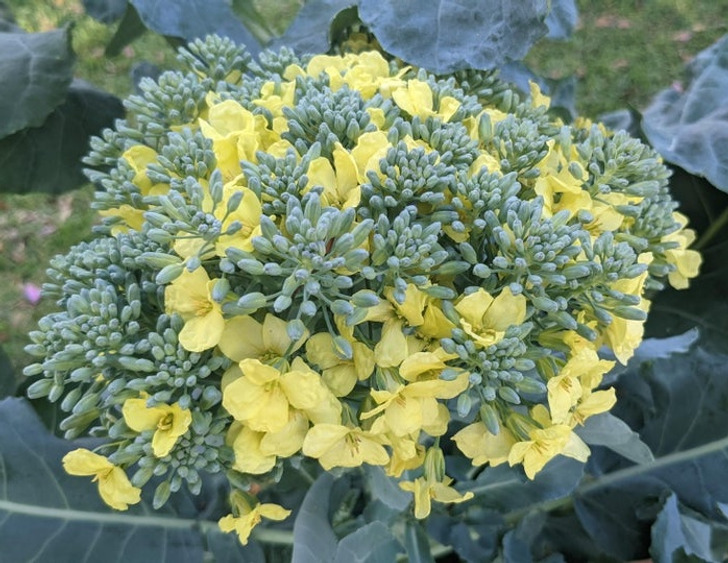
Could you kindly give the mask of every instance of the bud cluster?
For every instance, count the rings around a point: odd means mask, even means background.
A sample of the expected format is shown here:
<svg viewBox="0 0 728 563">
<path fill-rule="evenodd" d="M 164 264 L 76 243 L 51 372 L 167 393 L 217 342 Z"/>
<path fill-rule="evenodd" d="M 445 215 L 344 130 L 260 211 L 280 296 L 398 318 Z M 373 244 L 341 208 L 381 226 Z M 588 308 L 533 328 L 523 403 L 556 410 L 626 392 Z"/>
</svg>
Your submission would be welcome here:
<svg viewBox="0 0 728 563">
<path fill-rule="evenodd" d="M 701 257 L 686 247 L 694 237 L 667 192 L 667 171 L 656 154 L 637 140 L 582 120 L 570 126 L 548 115 L 549 100 L 534 86 L 524 100 L 491 72 L 462 71 L 443 78 L 389 61 L 376 51 L 298 59 L 289 51 L 263 54 L 258 62 L 228 40 L 212 37 L 181 50 L 182 69 L 143 83 L 141 95 L 128 99 L 129 118 L 92 142 L 90 175 L 100 188 L 95 204 L 105 219 L 95 239 L 54 260 L 45 293 L 57 299 L 59 311 L 42 319 L 27 350 L 39 359 L 25 373 L 36 378 L 28 394 L 59 402 L 66 415 L 60 425 L 70 439 L 86 431 L 109 440 L 97 449 L 130 479 L 103 482 L 113 507 L 127 507 L 155 475 L 154 506 L 159 507 L 184 484 L 198 494 L 205 473 L 225 473 L 233 491 L 232 514 L 220 522 L 247 542 L 251 517 L 285 518 L 287 510 L 255 502 L 253 482 L 272 484 L 310 457 L 324 468 L 382 465 L 406 492 L 427 489 L 434 501 L 467 501 L 448 485 L 439 438 L 447 435 L 474 465 L 522 464 L 531 479 L 553 456 L 564 454 L 585 461 L 590 451 L 573 431 L 590 416 L 608 410 L 615 402 L 614 390 L 601 388 L 602 377 L 615 362 L 599 359 L 606 352 L 624 364 L 639 344 L 649 305 L 646 293 L 668 282 L 682 288 L 696 275 Z M 66 461 L 68 471 L 82 474 L 94 454 L 77 449 Z M 426 517 L 431 505 L 420 505 L 416 494 L 415 516 Z"/>
</svg>

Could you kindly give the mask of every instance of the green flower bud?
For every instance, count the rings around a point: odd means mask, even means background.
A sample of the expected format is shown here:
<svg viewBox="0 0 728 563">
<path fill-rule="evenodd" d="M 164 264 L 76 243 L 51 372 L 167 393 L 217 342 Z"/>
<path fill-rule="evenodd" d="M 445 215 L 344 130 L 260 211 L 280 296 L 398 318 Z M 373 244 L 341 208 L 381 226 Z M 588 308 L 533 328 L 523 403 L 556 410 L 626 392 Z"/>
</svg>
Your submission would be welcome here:
<svg viewBox="0 0 728 563">
<path fill-rule="evenodd" d="M 155 279 L 155 283 L 159 285 L 165 285 L 170 283 L 179 277 L 184 269 L 185 265 L 182 263 L 178 263 L 174 264 L 170 264 L 162 268 L 162 270 L 156 275 Z"/>
</svg>

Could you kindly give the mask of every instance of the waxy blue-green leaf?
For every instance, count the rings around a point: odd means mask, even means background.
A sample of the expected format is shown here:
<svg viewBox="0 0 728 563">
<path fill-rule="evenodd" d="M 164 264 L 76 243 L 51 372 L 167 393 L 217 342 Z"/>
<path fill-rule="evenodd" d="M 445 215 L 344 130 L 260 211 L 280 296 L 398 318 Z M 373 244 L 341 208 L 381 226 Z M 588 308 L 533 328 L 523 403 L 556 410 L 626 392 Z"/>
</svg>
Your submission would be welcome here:
<svg viewBox="0 0 728 563">
<path fill-rule="evenodd" d="M 87 153 L 90 136 L 100 133 L 104 128 L 112 125 L 114 120 L 123 116 L 123 108 L 120 101 L 114 96 L 98 90 L 78 80 L 70 88 L 65 101 L 52 112 L 40 127 L 27 128 L 0 140 L 0 191 L 20 193 L 37 192 L 60 193 L 85 183 L 81 158 Z"/>
<path fill-rule="evenodd" d="M 649 546 L 648 530 L 661 508 L 660 499 L 672 493 L 676 494 L 680 503 L 709 521 L 724 518 L 717 505 L 728 501 L 728 417 L 728 356 L 708 352 L 699 347 L 691 352 L 643 363 L 620 377 L 617 386 L 618 401 L 613 413 L 639 431 L 641 438 L 655 454 L 655 461 L 632 466 L 602 456 L 596 466 L 602 473 L 580 487 L 575 493 L 575 508 L 582 525 L 598 547 L 613 557 L 627 560 L 644 557 Z"/>
<path fill-rule="evenodd" d="M 661 92 L 643 114 L 642 128 L 649 141 L 668 162 L 675 164 L 691 173 L 707 178 L 715 187 L 728 192 L 728 35 L 698 55 L 687 65 L 685 85 L 680 88 L 671 87 Z"/>
<path fill-rule="evenodd" d="M 188 41 L 214 33 L 223 36 L 228 37 L 238 43 L 244 44 L 252 54 L 256 54 L 260 49 L 259 43 L 236 16 L 230 7 L 230 3 L 223 0 L 207 0 L 203 3 L 195 0 L 129 0 L 136 10 L 146 27 L 162 35 Z"/>
<path fill-rule="evenodd" d="M 41 126 L 51 112 L 65 100 L 68 88 L 72 80 L 75 58 L 71 46 L 70 27 L 41 33 L 0 33 L 0 139 L 27 128 Z"/>
<path fill-rule="evenodd" d="M 414 561 L 422 563 L 435 563 L 431 550 L 428 535 L 420 522 L 415 520 L 409 520 L 405 526 L 404 539 L 404 546 L 409 561 Z"/>
<path fill-rule="evenodd" d="M 546 521 L 546 513 L 536 511 L 527 515 L 519 521 L 515 528 L 505 533 L 502 542 L 502 556 L 504 561 L 509 561 L 523 563 L 530 563 L 534 561 L 531 548 L 538 536 L 542 531 Z"/>
<path fill-rule="evenodd" d="M 575 0 L 551 0 L 551 8 L 545 22 L 548 27 L 548 33 L 547 37 L 551 39 L 568 39 L 571 35 L 578 21 L 578 10 Z"/>
<path fill-rule="evenodd" d="M 381 468 L 376 466 L 366 466 L 365 469 L 367 480 L 372 496 L 394 510 L 403 511 L 409 506 L 412 500 L 412 495 L 400 488 L 395 480 L 385 474 Z"/>
<path fill-rule="evenodd" d="M 377 521 L 365 525 L 341 539 L 337 546 L 334 563 L 389 563 L 396 560 L 398 554 L 402 552 L 402 547 L 385 524 Z M 322 558 L 318 561 L 327 561 Z"/>
<path fill-rule="evenodd" d="M 127 0 L 83 0 L 83 6 L 86 13 L 93 18 L 98 21 L 105 24 L 110 24 L 121 18 L 125 12 L 127 4 Z"/>
<path fill-rule="evenodd" d="M 346 13 L 353 16 L 359 0 L 308 0 L 303 6 L 287 30 L 277 39 L 273 43 L 273 47 L 287 46 L 300 53 L 326 53 L 331 48 L 332 40 L 332 27 L 340 14 Z"/>
<path fill-rule="evenodd" d="M 433 514 L 426 520 L 426 528 L 429 536 L 444 546 L 451 546 L 456 554 L 463 560 L 471 563 L 478 563 L 484 561 L 492 561 L 496 553 L 503 530 L 507 527 L 501 515 L 494 511 L 479 509 L 477 511 L 471 510 L 468 516 L 468 522 L 470 526 L 463 521 L 462 517 L 458 517 L 447 514 Z M 477 529 L 477 537 L 471 534 L 471 526 Z"/>
<path fill-rule="evenodd" d="M 310 488 L 304 499 L 295 521 L 293 530 L 294 540 L 292 563 L 316 563 L 333 561 L 337 548 L 337 539 L 329 521 L 329 511 L 331 496 L 331 491 L 334 479 L 330 473 L 323 473 Z"/>
<path fill-rule="evenodd" d="M 140 37 L 146 32 L 146 28 L 137 11 L 132 4 L 127 4 L 124 12 L 113 36 L 106 46 L 105 51 L 105 55 L 109 57 L 114 57 L 119 55 L 125 47 L 135 40 Z"/>
<path fill-rule="evenodd" d="M 525 0 L 518 2 L 507 0 L 433 0 L 426 2 L 414 0 L 359 0 L 359 16 L 380 42 L 384 50 L 406 61 L 438 74 L 442 74 L 465 68 L 490 69 L 499 66 L 508 60 L 521 60 L 533 44 L 547 33 L 548 29 L 544 21 L 548 13 L 549 2 L 545 0 Z"/>
<path fill-rule="evenodd" d="M 3 561 L 97 561 L 112 562 L 146 561 L 184 563 L 198 563 L 204 559 L 206 552 L 214 554 L 218 562 L 263 562 L 261 549 L 253 543 L 246 547 L 241 546 L 235 535 L 223 534 L 215 523 L 226 508 L 220 503 L 224 500 L 216 487 L 203 488 L 203 495 L 198 498 L 177 493 L 162 510 L 154 511 L 146 500 L 124 512 L 114 511 L 107 507 L 99 497 L 96 484 L 88 477 L 74 477 L 63 472 L 61 459 L 69 451 L 79 447 L 93 448 L 99 442 L 86 440 L 71 442 L 54 437 L 46 430 L 25 399 L 10 398 L 0 401 L 0 541 Z M 203 509 L 210 520 L 200 518 Z"/>
<path fill-rule="evenodd" d="M 575 431 L 587 444 L 607 447 L 627 459 L 636 463 L 649 463 L 655 459 L 650 449 L 630 427 L 622 420 L 609 413 L 601 413 L 587 419 L 583 426 L 577 427 Z"/>
<path fill-rule="evenodd" d="M 461 491 L 472 491 L 477 498 L 477 503 L 481 506 L 506 512 L 519 510 L 535 503 L 552 500 L 568 496 L 575 488 L 583 475 L 584 465 L 578 461 L 558 455 L 553 459 L 531 480 L 527 478 L 521 466 L 510 467 L 506 463 L 493 467 L 485 467 L 475 481 L 458 483 L 457 489 Z"/>
<path fill-rule="evenodd" d="M 650 553 L 655 561 L 674 561 L 683 552 L 688 556 L 693 556 L 710 563 L 719 563 L 725 559 L 710 547 L 712 542 L 713 530 L 711 524 L 703 518 L 688 511 L 680 505 L 675 494 L 671 494 L 666 500 L 662 509 L 651 529 L 651 536 L 652 544 L 650 548 Z"/>
</svg>

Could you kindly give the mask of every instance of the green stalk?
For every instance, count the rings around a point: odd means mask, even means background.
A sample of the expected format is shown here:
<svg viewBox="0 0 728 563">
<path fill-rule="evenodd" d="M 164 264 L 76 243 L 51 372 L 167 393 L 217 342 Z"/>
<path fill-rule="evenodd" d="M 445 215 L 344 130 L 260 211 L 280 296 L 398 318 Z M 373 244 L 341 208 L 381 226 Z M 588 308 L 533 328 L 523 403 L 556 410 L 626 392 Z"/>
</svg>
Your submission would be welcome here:
<svg viewBox="0 0 728 563">
<path fill-rule="evenodd" d="M 692 247 L 695 250 L 701 250 L 717 235 L 720 230 L 728 224 L 728 207 L 723 210 L 723 211 L 719 217 L 714 221 L 709 226 Z"/>
</svg>

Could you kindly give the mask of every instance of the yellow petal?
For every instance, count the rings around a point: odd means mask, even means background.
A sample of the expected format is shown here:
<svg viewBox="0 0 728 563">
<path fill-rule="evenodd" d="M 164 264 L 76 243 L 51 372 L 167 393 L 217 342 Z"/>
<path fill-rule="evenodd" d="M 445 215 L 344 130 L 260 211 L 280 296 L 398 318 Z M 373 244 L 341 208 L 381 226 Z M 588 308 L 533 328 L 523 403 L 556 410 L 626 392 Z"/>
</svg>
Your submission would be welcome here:
<svg viewBox="0 0 728 563">
<path fill-rule="evenodd" d="M 333 338 L 328 332 L 315 334 L 308 339 L 306 343 L 306 355 L 308 360 L 316 364 L 322 369 L 328 369 L 343 362 L 336 354 L 334 350 L 334 343 Z"/>
<path fill-rule="evenodd" d="M 342 363 L 341 365 L 335 366 L 324 370 L 322 374 L 322 378 L 324 382 L 334 395 L 338 397 L 344 397 L 348 395 L 356 385 L 357 379 L 357 373 L 355 367 L 350 363 Z"/>
<path fill-rule="evenodd" d="M 99 492 L 102 499 L 109 506 L 117 510 L 127 510 L 129 505 L 140 502 L 141 489 L 132 486 L 125 472 L 120 467 L 114 467 L 110 472 L 99 479 Z"/>
<path fill-rule="evenodd" d="M 103 472 L 108 471 L 114 467 L 112 463 L 105 457 L 82 448 L 80 448 L 69 452 L 64 456 L 62 462 L 65 470 L 69 475 L 84 476 L 88 476 L 97 475 Z"/>
<path fill-rule="evenodd" d="M 279 521 L 283 520 L 291 514 L 291 510 L 286 509 L 283 507 L 276 504 L 270 503 L 266 503 L 264 504 L 260 504 L 258 508 L 260 515 L 268 519 Z"/>
<path fill-rule="evenodd" d="M 313 408 L 322 400 L 328 391 L 321 380 L 320 376 L 316 373 L 311 371 L 291 371 L 282 375 L 280 379 L 280 383 L 288 401 L 293 407 L 300 409 L 308 409 Z"/>
<path fill-rule="evenodd" d="M 473 492 L 469 491 L 463 494 L 451 487 L 439 482 L 434 482 L 431 487 L 431 494 L 433 499 L 439 502 L 446 503 L 457 503 L 464 502 L 471 499 L 474 495 Z"/>
<path fill-rule="evenodd" d="M 478 290 L 460 299 L 455 308 L 459 315 L 472 326 L 478 328 L 483 326 L 483 319 L 486 313 L 494 301 L 493 297 L 483 289 L 479 288 Z"/>
<path fill-rule="evenodd" d="M 405 336 L 402 331 L 402 322 L 398 319 L 389 319 L 383 324 L 381 337 L 374 350 L 375 360 L 380 367 L 397 367 L 407 356 L 407 342 Z"/>
<path fill-rule="evenodd" d="M 147 407 L 147 399 L 127 399 L 122 408 L 122 413 L 127 426 L 137 432 L 142 432 L 148 430 L 156 429 L 160 419 L 165 415 L 165 411 L 158 407 Z"/>
<path fill-rule="evenodd" d="M 243 373 L 251 383 L 261 386 L 279 379 L 281 374 L 278 370 L 271 366 L 262 363 L 260 360 L 252 358 L 240 360 L 239 365 Z"/>
<path fill-rule="evenodd" d="M 309 430 L 303 444 L 303 453 L 307 456 L 317 458 L 321 456 L 349 433 L 349 428 L 340 425 L 330 424 L 317 424 Z"/>
<path fill-rule="evenodd" d="M 266 350 L 263 340 L 262 331 L 262 325 L 250 316 L 241 316 L 228 320 L 226 323 L 218 345 L 223 354 L 232 360 L 238 362 L 247 358 L 260 358 L 265 354 Z"/>
<path fill-rule="evenodd" d="M 204 268 L 200 267 L 192 272 L 190 272 L 185 268 L 177 279 L 165 288 L 165 309 L 168 313 L 177 312 L 186 320 L 199 314 L 201 303 L 206 305 L 210 300 L 208 289 L 208 283 L 210 279 Z"/>
<path fill-rule="evenodd" d="M 276 456 L 261 450 L 261 442 L 264 435 L 262 432 L 257 432 L 247 427 L 243 427 L 238 434 L 232 446 L 235 454 L 235 460 L 234 469 L 241 472 L 251 474 L 261 474 L 266 473 L 274 467 L 276 462 Z"/>
<path fill-rule="evenodd" d="M 422 425 L 422 412 L 420 403 L 417 399 L 407 398 L 400 395 L 399 399 L 392 402 L 385 410 L 385 416 L 387 425 L 395 435 L 400 436 L 407 435 L 420 429 Z"/>
<path fill-rule="evenodd" d="M 294 344 L 289 337 L 286 330 L 287 322 L 268 313 L 264 319 L 263 328 L 263 341 L 267 350 L 274 351 L 282 357 L 288 352 L 294 352 L 302 346 L 308 338 L 309 334 L 308 331 Z"/>
<path fill-rule="evenodd" d="M 179 341 L 183 348 L 191 352 L 201 352 L 212 348 L 218 344 L 225 328 L 225 321 L 221 312 L 217 307 L 205 315 L 194 317 L 186 321 L 184 326 L 179 335 Z"/>
<path fill-rule="evenodd" d="M 276 432 L 266 433 L 260 441 L 260 452 L 265 455 L 272 455 L 284 457 L 290 457 L 301 449 L 304 439 L 309 428 L 309 423 L 306 417 L 299 412 L 293 412 L 290 417 L 289 422 L 280 431 Z"/>
<path fill-rule="evenodd" d="M 489 308 L 483 318 L 483 326 L 498 332 L 504 332 L 509 326 L 522 324 L 526 316 L 526 299 L 522 294 L 514 296 L 509 287 L 505 287 L 501 292 L 494 300 Z"/>
</svg>

